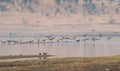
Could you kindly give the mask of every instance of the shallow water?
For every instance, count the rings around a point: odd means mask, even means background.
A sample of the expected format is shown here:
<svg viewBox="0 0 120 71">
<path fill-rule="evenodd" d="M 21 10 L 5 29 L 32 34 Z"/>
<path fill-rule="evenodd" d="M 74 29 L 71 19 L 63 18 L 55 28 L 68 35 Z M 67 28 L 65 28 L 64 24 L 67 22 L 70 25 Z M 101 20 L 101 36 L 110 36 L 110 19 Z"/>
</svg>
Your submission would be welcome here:
<svg viewBox="0 0 120 71">
<path fill-rule="evenodd" d="M 53 26 L 55 27 L 47 26 L 48 27 L 43 26 L 33 27 L 35 26 L 30 26 L 26 27 L 22 26 L 9 26 L 3 25 L 1 26 L 0 27 L 0 41 L 12 40 L 16 40 L 18 41 L 22 40 L 22 42 L 25 42 L 31 40 L 35 41 L 35 43 L 27 44 L 7 44 L 9 43 L 4 44 L 0 43 L 0 56 L 7 55 L 19 55 L 21 54 L 26 55 L 39 54 L 39 52 L 45 52 L 51 55 L 56 55 L 53 57 L 96 57 L 107 56 L 120 55 L 120 32 L 117 26 L 117 25 L 108 26 L 102 25 L 101 28 L 100 27 L 100 25 L 98 25 L 92 26 L 94 25 L 88 26 L 68 26 Z M 48 40 L 45 43 L 41 40 L 46 39 L 46 36 L 48 36 L 51 35 L 55 38 L 52 42 Z M 66 36 L 71 38 L 63 41 L 57 42 L 56 43 L 56 39 L 62 39 L 60 38 Z M 73 37 L 76 36 L 78 37 L 75 39 L 79 39 L 82 40 L 88 38 L 91 40 L 87 41 L 80 41 L 79 43 L 74 40 Z M 99 41 L 92 41 L 93 36 L 94 37 L 100 39 Z M 40 43 L 38 45 L 37 40 L 40 39 Z M 82 36 L 86 34 L 88 35 L 84 37 Z M 100 37 L 100 32 L 102 35 L 102 37 Z M 99 27 L 100 29 L 98 29 L 96 28 Z M 10 34 L 11 33 L 13 34 Z"/>
<path fill-rule="evenodd" d="M 120 55 L 120 42 L 117 42 L 113 41 L 113 42 L 107 41 L 109 42 L 105 41 L 107 42 L 102 43 L 104 42 L 100 43 L 102 42 L 91 42 L 93 43 L 88 42 L 72 43 L 48 43 L 32 44 L 0 44 L 0 56 L 7 55 L 18 55 L 22 54 L 25 55 L 29 55 L 38 54 L 40 52 L 45 52 L 51 55 L 56 55 L 53 57 L 57 58 L 55 57 L 96 57 L 107 56 Z M 114 42 L 114 44 L 112 43 Z"/>
</svg>

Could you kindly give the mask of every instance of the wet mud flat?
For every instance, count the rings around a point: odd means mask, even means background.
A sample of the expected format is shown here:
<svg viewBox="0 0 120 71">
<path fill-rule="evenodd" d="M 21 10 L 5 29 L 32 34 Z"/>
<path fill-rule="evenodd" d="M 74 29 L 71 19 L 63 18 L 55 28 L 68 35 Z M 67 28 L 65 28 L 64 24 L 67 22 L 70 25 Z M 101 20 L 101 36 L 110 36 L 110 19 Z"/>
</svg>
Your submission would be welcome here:
<svg viewBox="0 0 120 71">
<path fill-rule="evenodd" d="M 49 55 L 46 53 L 40 53 L 37 55 L 21 55 L 23 54 L 17 55 L 10 55 L 0 56 L 0 60 L 4 60 L 17 59 L 21 59 L 28 58 L 26 59 L 33 58 L 46 59 L 50 57 L 53 57 L 55 55 Z"/>
</svg>

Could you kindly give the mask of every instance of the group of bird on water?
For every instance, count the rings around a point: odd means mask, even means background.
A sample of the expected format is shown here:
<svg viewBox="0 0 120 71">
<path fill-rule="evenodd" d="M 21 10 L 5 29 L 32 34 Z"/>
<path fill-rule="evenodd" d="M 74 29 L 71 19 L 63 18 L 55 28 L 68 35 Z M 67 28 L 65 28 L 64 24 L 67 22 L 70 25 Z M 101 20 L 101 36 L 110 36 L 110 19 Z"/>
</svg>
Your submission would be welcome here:
<svg viewBox="0 0 120 71">
<path fill-rule="evenodd" d="M 81 37 L 81 35 L 73 36 L 45 36 L 41 38 L 39 36 L 36 40 L 36 37 L 33 41 L 32 39 L 30 40 L 25 40 L 25 41 L 21 39 L 16 39 L 18 40 L 11 39 L 3 41 L 0 41 L 0 44 L 29 44 L 38 43 L 36 44 L 45 43 L 67 43 L 72 42 L 76 43 L 85 42 L 100 42 L 98 41 L 102 40 L 103 37 L 102 34 L 100 34 L 96 36 L 89 36 L 86 34 L 82 35 Z M 110 36 L 105 39 L 108 40 L 109 40 L 113 37 Z"/>
</svg>

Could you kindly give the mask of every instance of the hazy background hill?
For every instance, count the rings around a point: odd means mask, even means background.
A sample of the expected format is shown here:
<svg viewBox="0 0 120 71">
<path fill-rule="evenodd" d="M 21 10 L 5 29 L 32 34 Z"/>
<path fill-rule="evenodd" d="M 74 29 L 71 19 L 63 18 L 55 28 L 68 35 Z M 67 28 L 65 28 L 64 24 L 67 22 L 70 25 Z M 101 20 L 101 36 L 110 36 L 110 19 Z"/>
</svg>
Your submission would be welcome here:
<svg viewBox="0 0 120 71">
<path fill-rule="evenodd" d="M 0 24 L 18 24 L 41 25 L 50 25 L 73 24 L 102 24 L 100 23 L 107 24 L 116 24 L 120 23 L 119 19 L 120 17 L 120 3 L 116 1 L 119 1 L 117 0 L 0 0 Z"/>
</svg>

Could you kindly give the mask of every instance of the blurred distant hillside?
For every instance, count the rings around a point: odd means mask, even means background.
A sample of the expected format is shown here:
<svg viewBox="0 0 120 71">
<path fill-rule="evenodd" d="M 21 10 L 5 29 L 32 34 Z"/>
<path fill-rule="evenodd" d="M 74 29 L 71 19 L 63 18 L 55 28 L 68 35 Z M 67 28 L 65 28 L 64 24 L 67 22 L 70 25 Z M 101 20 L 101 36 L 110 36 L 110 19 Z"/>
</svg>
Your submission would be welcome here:
<svg viewBox="0 0 120 71">
<path fill-rule="evenodd" d="M 75 23 L 79 24 L 94 23 L 119 23 L 120 13 L 120 0 L 0 0 L 0 24 L 38 24 L 36 25 L 43 24 L 62 24 L 67 24 L 71 23 L 71 24 Z"/>
</svg>

